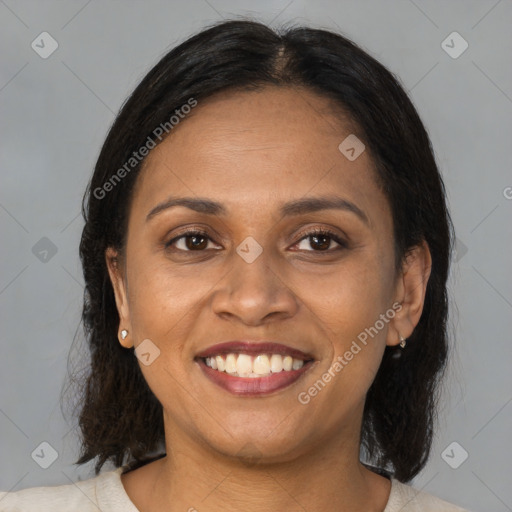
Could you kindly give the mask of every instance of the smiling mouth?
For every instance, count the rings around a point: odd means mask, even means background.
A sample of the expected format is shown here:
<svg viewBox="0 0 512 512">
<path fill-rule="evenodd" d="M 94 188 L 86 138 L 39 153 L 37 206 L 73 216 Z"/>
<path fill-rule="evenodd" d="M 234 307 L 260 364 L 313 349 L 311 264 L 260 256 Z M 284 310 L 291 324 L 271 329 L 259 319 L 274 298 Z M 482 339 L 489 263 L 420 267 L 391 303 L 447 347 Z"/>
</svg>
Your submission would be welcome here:
<svg viewBox="0 0 512 512">
<path fill-rule="evenodd" d="M 297 348 L 278 342 L 267 340 L 233 340 L 215 344 L 197 354 L 194 359 L 205 376 L 213 383 L 234 395 L 241 396 L 253 396 L 266 395 L 275 391 L 288 387 L 296 381 L 313 366 L 315 360 L 312 354 L 308 354 Z"/>
<path fill-rule="evenodd" d="M 235 395 L 252 396 L 265 395 L 286 388 L 299 379 L 313 365 L 314 359 L 303 360 L 286 355 L 271 353 L 265 353 L 254 355 L 243 353 L 228 353 L 196 358 L 196 361 L 207 378 L 217 385 Z"/>
<path fill-rule="evenodd" d="M 243 353 L 230 353 L 202 358 L 201 358 L 206 366 L 218 372 L 223 372 L 235 377 L 256 378 L 267 377 L 274 374 L 293 371 L 301 369 L 304 365 L 313 360 L 305 360 L 291 357 L 290 355 L 272 354 L 259 354 L 255 356 Z"/>
</svg>

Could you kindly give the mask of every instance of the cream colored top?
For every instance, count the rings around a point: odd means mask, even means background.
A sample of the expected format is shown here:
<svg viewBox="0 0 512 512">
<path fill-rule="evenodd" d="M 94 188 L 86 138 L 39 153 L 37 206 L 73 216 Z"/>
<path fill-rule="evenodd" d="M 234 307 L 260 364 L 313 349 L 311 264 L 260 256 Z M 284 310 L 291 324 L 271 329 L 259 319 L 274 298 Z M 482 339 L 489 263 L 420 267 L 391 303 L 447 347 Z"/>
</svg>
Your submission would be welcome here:
<svg viewBox="0 0 512 512">
<path fill-rule="evenodd" d="M 120 477 L 125 468 L 121 467 L 113 471 L 105 472 L 93 478 L 59 486 L 34 487 L 13 492 L 0 492 L 0 512 L 99 512 L 140 512 L 130 499 L 125 490 Z M 430 494 L 418 490 L 395 479 L 391 479 L 391 490 L 388 502 L 383 512 L 468 512 L 467 510 L 446 502 Z"/>
</svg>

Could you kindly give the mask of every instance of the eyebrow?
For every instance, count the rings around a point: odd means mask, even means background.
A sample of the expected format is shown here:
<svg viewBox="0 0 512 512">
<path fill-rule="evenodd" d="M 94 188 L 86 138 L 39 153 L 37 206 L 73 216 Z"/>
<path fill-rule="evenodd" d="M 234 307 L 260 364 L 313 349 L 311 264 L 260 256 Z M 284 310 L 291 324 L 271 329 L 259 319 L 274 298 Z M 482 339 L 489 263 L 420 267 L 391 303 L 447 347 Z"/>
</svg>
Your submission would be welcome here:
<svg viewBox="0 0 512 512">
<path fill-rule="evenodd" d="M 280 213 L 282 217 L 287 217 L 331 209 L 347 211 L 353 213 L 369 226 L 369 220 L 365 213 L 357 206 L 353 203 L 347 200 L 337 196 L 325 196 L 323 197 L 315 197 L 303 198 L 291 201 L 281 206 Z M 205 198 L 183 197 L 179 198 L 171 197 L 154 207 L 146 216 L 146 222 L 150 220 L 163 211 L 176 206 L 182 206 L 197 212 L 217 216 L 225 216 L 228 212 L 224 205 L 218 202 Z"/>
</svg>

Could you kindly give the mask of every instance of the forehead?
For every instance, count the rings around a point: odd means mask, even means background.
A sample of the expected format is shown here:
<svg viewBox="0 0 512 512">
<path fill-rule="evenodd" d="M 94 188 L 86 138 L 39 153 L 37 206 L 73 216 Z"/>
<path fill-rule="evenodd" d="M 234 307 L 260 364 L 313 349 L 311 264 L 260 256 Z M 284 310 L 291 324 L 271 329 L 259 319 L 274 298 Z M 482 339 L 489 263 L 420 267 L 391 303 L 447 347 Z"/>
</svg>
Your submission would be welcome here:
<svg viewBox="0 0 512 512">
<path fill-rule="evenodd" d="M 363 207 L 385 201 L 376 184 L 372 161 L 367 150 L 352 162 L 337 148 L 348 136 L 358 131 L 354 124 L 333 101 L 305 89 L 277 87 L 270 87 L 254 91 L 224 92 L 199 103 L 189 115 L 147 157 L 137 183 L 133 209 L 149 210 L 170 195 L 211 197 L 227 206 L 252 208 L 274 197 L 277 203 L 307 195 L 340 194 Z M 386 205 L 380 204 L 381 209 L 386 209 Z"/>
</svg>

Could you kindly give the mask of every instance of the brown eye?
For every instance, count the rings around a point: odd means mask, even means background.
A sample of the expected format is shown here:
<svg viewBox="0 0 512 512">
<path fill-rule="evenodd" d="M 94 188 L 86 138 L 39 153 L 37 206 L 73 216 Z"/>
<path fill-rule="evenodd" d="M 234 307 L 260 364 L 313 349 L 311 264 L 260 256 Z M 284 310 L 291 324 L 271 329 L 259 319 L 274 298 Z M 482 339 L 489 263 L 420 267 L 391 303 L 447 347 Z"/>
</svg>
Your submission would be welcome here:
<svg viewBox="0 0 512 512">
<path fill-rule="evenodd" d="M 176 249 L 189 252 L 196 251 L 201 251 L 207 248 L 208 244 L 210 240 L 209 236 L 203 231 L 192 230 L 186 232 L 175 238 L 166 243 L 165 247 L 167 248 L 174 245 Z M 183 241 L 181 248 L 176 245 L 179 242 Z"/>
<path fill-rule="evenodd" d="M 312 231 L 308 232 L 303 236 L 299 242 L 300 243 L 305 240 L 309 239 L 309 245 L 315 250 L 310 252 L 331 252 L 333 251 L 328 249 L 330 248 L 333 241 L 338 244 L 342 248 L 346 248 L 347 246 L 346 242 L 340 238 L 337 234 L 331 231 L 322 229 L 317 229 Z M 298 249 L 301 250 L 308 250 L 306 249 Z M 340 250 L 335 248 L 334 250 Z"/>
<path fill-rule="evenodd" d="M 311 235 L 310 234 L 309 239 L 314 242 L 310 246 L 315 247 L 320 250 L 324 250 L 329 249 L 329 248 L 331 244 L 331 238 L 327 235 Z"/>
</svg>

